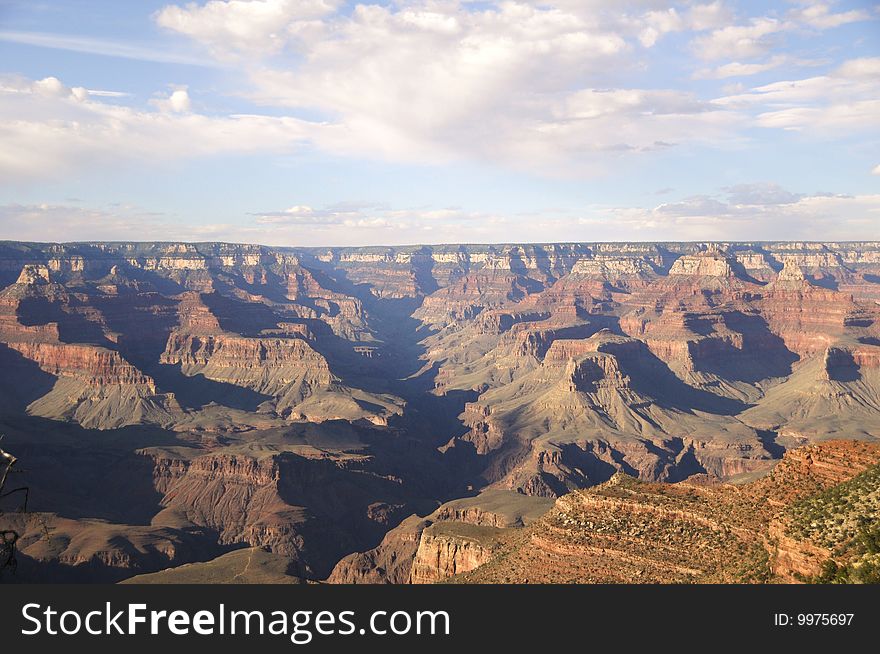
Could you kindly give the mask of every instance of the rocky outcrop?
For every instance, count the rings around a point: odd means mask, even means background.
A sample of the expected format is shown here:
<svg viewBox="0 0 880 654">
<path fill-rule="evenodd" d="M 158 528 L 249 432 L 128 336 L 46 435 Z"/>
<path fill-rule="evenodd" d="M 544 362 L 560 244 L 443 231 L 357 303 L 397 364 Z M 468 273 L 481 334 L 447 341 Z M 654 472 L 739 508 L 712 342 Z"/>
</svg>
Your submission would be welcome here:
<svg viewBox="0 0 880 654">
<path fill-rule="evenodd" d="M 477 402 L 468 404 L 460 419 L 471 428 L 460 440 L 471 443 L 488 462 L 482 474 L 489 482 L 526 493 L 550 497 L 606 480 L 616 469 L 653 481 L 676 481 L 701 472 L 722 478 L 766 468 L 773 456 L 754 429 L 727 415 L 721 398 L 685 385 L 639 341 L 603 331 L 586 340 L 555 339 L 540 366 L 521 375 L 516 381 L 484 393 Z M 686 411 L 685 406 L 701 405 L 700 411 Z"/>
<path fill-rule="evenodd" d="M 191 375 L 202 374 L 210 379 L 247 387 L 269 395 L 273 395 L 296 380 L 306 376 L 308 384 L 326 386 L 333 381 L 326 359 L 311 348 L 306 341 L 296 338 L 288 339 L 247 338 L 230 335 L 196 335 L 175 333 L 170 336 L 161 359 L 162 363 L 179 364 L 185 373 Z"/>
<path fill-rule="evenodd" d="M 295 527 L 304 518 L 280 497 L 279 489 L 282 462 L 272 456 L 260 459 L 219 454 L 199 457 L 189 462 L 180 462 L 176 470 L 166 464 L 162 466 L 163 474 L 156 484 L 166 490 L 161 504 L 167 508 L 153 520 L 159 525 L 169 516 L 185 516 L 190 523 L 215 530 L 220 544 L 232 544 L 244 542 L 252 546 L 262 547 L 295 559 L 303 545 Z M 167 475 L 177 473 L 176 479 Z"/>
<path fill-rule="evenodd" d="M 865 540 L 866 526 L 876 520 L 880 503 L 880 487 L 876 484 L 880 476 L 880 462 L 877 458 L 877 449 L 863 444 L 837 443 L 830 446 L 812 446 L 794 450 L 783 461 L 777 474 L 789 482 L 788 486 L 798 486 L 803 489 L 785 509 L 773 517 L 769 524 L 767 547 L 773 572 L 778 579 L 786 583 L 822 580 L 826 564 L 844 569 L 863 555 L 871 556 Z"/>
<path fill-rule="evenodd" d="M 497 537 L 497 529 L 492 527 L 478 527 L 440 523 L 436 523 L 423 531 L 412 565 L 409 582 L 415 584 L 435 583 L 455 575 L 471 571 L 490 560 L 492 552 L 492 540 Z"/>
<path fill-rule="evenodd" d="M 793 538 L 787 533 L 784 521 L 775 520 L 770 523 L 768 530 L 768 536 L 772 544 L 772 560 L 773 572 L 781 583 L 801 583 L 807 580 L 820 575 L 824 563 L 832 558 L 830 550 L 809 542 Z"/>
<path fill-rule="evenodd" d="M 693 255 L 685 255 L 677 259 L 669 270 L 669 275 L 681 275 L 711 277 L 735 277 L 735 272 L 731 258 L 720 250 L 713 249 Z"/>
<path fill-rule="evenodd" d="M 80 302 L 50 280 L 47 267 L 34 272 L 26 266 L 17 283 L 0 293 L 0 337 L 8 349 L 19 353 L 25 361 L 33 362 L 36 368 L 56 378 L 54 385 L 26 406 L 30 414 L 58 420 L 69 420 L 88 428 L 111 429 L 144 422 L 165 425 L 170 424 L 183 413 L 173 394 L 160 392 L 154 379 L 125 358 L 116 348 L 117 334 L 101 332 L 104 326 L 99 315 L 92 324 L 92 307 L 79 307 Z M 82 338 L 88 342 L 68 342 L 75 338 Z"/>
<path fill-rule="evenodd" d="M 23 268 L 16 282 L 18 284 L 45 284 L 50 282 L 49 266 L 33 264 L 26 264 Z"/>
<path fill-rule="evenodd" d="M 608 280 L 615 280 L 631 276 L 640 277 L 652 275 L 655 271 L 646 259 L 635 257 L 612 257 L 600 256 L 592 259 L 580 259 L 572 266 L 570 274 L 576 276 L 598 277 Z"/>
<path fill-rule="evenodd" d="M 210 531 L 221 545 L 258 547 L 288 558 L 301 575 L 311 578 L 324 578 L 344 554 L 364 545 L 395 524 L 395 511 L 406 506 L 401 501 L 400 485 L 343 460 L 333 461 L 326 458 L 307 458 L 288 452 L 227 453 L 221 448 L 218 452 L 189 458 L 174 456 L 168 452 L 151 450 L 147 453 L 155 462 L 153 486 L 163 494 L 160 503 L 163 509 L 152 518 L 152 525 L 175 527 L 190 525 Z M 334 488 L 334 493 L 327 493 L 326 488 Z"/>
<path fill-rule="evenodd" d="M 431 524 L 430 520 L 421 519 L 417 515 L 404 520 L 397 528 L 390 530 L 377 547 L 362 553 L 354 553 L 343 558 L 334 568 L 326 582 L 336 584 L 405 584 L 410 582 L 413 561 L 419 548 L 423 531 Z"/>
</svg>

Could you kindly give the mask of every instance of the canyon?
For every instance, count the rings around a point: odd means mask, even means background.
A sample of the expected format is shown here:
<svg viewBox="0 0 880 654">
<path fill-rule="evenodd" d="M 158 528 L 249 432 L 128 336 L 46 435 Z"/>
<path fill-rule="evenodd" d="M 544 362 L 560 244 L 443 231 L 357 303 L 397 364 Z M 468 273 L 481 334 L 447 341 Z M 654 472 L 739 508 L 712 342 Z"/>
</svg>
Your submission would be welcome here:
<svg viewBox="0 0 880 654">
<path fill-rule="evenodd" d="M 880 242 L 587 243 L 331 248 L 285 248 L 225 243 L 0 243 L 0 253 L 0 426 L 3 447 L 22 462 L 15 481 L 30 488 L 26 513 L 3 504 L 0 527 L 17 532 L 18 570 L 2 581 L 255 581 L 354 583 L 676 581 L 800 581 L 821 576 L 828 560 L 845 568 L 858 553 L 852 530 L 834 537 L 803 530 L 799 515 L 822 510 L 803 503 L 852 482 L 880 461 Z M 860 500 L 867 520 L 878 521 L 876 501 Z"/>
</svg>

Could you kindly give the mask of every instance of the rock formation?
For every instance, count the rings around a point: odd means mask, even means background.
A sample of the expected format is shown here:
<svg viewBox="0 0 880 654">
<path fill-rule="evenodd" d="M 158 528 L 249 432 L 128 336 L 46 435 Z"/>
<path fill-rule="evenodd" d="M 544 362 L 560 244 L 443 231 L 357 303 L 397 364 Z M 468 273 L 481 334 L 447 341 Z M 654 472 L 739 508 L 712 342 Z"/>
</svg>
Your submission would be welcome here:
<svg viewBox="0 0 880 654">
<path fill-rule="evenodd" d="M 764 475 L 787 452 L 835 437 L 876 441 L 880 434 L 880 243 L 599 243 L 464 245 L 351 248 L 283 248 L 221 243 L 108 243 L 36 244 L 4 242 L 0 246 L 0 430 L 28 457 L 41 505 L 34 509 L 68 542 L 22 549 L 31 573 L 112 580 L 192 562 L 195 575 L 237 574 L 239 548 L 257 549 L 266 568 L 300 579 L 393 583 L 440 581 L 484 568 L 528 531 L 512 517 L 518 502 L 572 502 L 573 521 L 625 491 L 660 502 L 652 483 L 672 487 L 670 503 L 686 502 L 690 492 L 709 497 L 718 483 Z M 832 562 L 849 565 L 833 546 L 815 544 L 782 520 L 771 529 L 780 546 L 777 559 L 801 576 L 814 574 L 799 551 L 820 546 Z M 635 511 L 631 520 L 641 528 L 678 521 L 703 538 L 723 529 L 702 508 L 672 515 Z M 680 561 L 674 579 L 719 575 L 708 563 Z M 617 561 L 621 578 L 636 572 L 637 541 Z M 540 537 L 562 552 L 567 545 L 545 534 Z M 675 548 L 689 545 L 670 532 Z"/>
</svg>

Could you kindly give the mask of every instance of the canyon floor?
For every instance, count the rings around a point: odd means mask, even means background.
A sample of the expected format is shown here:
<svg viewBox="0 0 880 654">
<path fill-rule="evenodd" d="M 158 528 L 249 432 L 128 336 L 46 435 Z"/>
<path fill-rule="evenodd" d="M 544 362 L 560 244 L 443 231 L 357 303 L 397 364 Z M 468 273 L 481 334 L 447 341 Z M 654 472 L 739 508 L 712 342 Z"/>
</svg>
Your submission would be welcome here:
<svg viewBox="0 0 880 654">
<path fill-rule="evenodd" d="M 282 248 L 220 243 L 95 243 L 49 244 L 1 242 L 0 258 L 0 448 L 18 458 L 3 489 L 28 488 L 0 499 L 0 527 L 8 544 L 14 537 L 16 569 L 5 565 L 2 582 L 89 581 L 236 583 L 462 583 L 875 581 L 879 562 L 880 366 L 880 243 L 587 243 L 338 248 Z"/>
</svg>

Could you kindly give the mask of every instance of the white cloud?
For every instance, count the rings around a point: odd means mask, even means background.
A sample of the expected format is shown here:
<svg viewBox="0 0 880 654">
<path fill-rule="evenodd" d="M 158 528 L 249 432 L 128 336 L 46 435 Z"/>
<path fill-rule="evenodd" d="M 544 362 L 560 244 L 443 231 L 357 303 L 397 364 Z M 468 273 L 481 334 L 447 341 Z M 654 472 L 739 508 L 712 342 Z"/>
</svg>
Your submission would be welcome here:
<svg viewBox="0 0 880 654">
<path fill-rule="evenodd" d="M 590 82 L 609 71 L 627 68 L 632 47 L 614 26 L 600 24 L 595 15 L 554 7 L 504 3 L 472 10 L 456 2 L 409 2 L 398 6 L 358 5 L 349 17 L 333 22 L 331 30 L 302 43 L 306 58 L 289 70 L 268 66 L 253 70 L 254 99 L 265 104 L 296 108 L 320 109 L 341 127 L 320 144 L 335 152 L 412 161 L 446 162 L 464 157 L 555 173 L 584 174 L 602 167 L 609 152 L 638 153 L 685 143 L 700 143 L 730 140 L 724 129 L 736 120 L 735 113 L 711 106 L 681 92 L 617 88 L 597 88 Z M 690 22 L 690 13 L 662 12 L 649 20 L 663 29 L 679 21 Z M 708 9 L 697 19 L 710 21 Z"/>
<path fill-rule="evenodd" d="M 322 207 L 296 205 L 284 210 L 258 213 L 247 216 L 222 216 L 223 223 L 193 224 L 168 215 L 128 206 L 85 207 L 80 204 L 0 205 L 0 239 L 31 240 L 148 240 L 160 233 L 165 240 L 208 240 L 306 246 L 337 245 L 349 246 L 465 242 L 558 242 L 605 240 L 790 240 L 795 233 L 798 238 L 820 240 L 864 239 L 877 232 L 880 221 L 880 194 L 849 195 L 795 193 L 769 182 L 730 186 L 715 194 L 685 197 L 649 208 L 634 206 L 595 206 L 582 210 L 560 208 L 513 214 L 471 211 L 456 207 L 443 208 L 421 207 L 402 209 L 379 203 L 349 202 Z"/>
<path fill-rule="evenodd" d="M 853 59 L 845 62 L 838 68 L 837 75 L 844 78 L 861 80 L 876 81 L 880 78 L 880 57 L 875 57 L 871 58 L 865 58 Z"/>
<path fill-rule="evenodd" d="M 192 224 L 177 217 L 130 206 L 83 207 L 77 204 L 0 204 L 0 239 L 35 241 L 151 240 L 159 233 L 162 239 L 194 241 L 215 240 L 283 246 L 296 245 L 372 245 L 453 241 L 466 235 L 476 241 L 499 240 L 499 233 L 507 220 L 504 216 L 449 208 L 392 209 L 385 204 L 349 202 L 318 209 L 301 205 L 277 212 L 269 212 L 246 217 L 227 216 L 224 223 Z"/>
<path fill-rule="evenodd" d="M 783 33 L 795 31 L 831 29 L 846 24 L 871 19 L 871 14 L 864 10 L 855 10 L 833 13 L 827 3 L 814 3 L 802 8 L 789 11 L 783 19 L 772 16 L 753 17 L 743 24 L 729 24 L 714 30 L 708 34 L 698 36 L 691 41 L 694 52 L 702 59 L 712 61 L 725 59 L 738 61 L 763 57 L 782 44 Z"/>
<path fill-rule="evenodd" d="M 830 137 L 842 131 L 873 129 L 880 125 L 880 58 L 862 58 L 848 61 L 826 75 L 796 80 L 780 81 L 754 88 L 747 92 L 718 99 L 714 102 L 720 106 L 745 108 L 753 107 L 758 110 L 754 123 L 761 127 L 799 131 L 809 129 L 819 137 Z"/>
<path fill-rule="evenodd" d="M 173 90 L 167 97 L 161 98 L 151 101 L 159 110 L 164 112 L 179 113 L 189 112 L 191 108 L 191 103 L 188 91 L 184 88 Z"/>
<path fill-rule="evenodd" d="M 754 18 L 746 25 L 730 25 L 713 31 L 706 35 L 696 37 L 693 42 L 694 49 L 698 56 L 707 60 L 732 59 L 736 60 L 747 59 L 763 56 L 778 44 L 778 34 L 786 28 L 786 24 L 778 19 L 766 17 Z"/>
<path fill-rule="evenodd" d="M 662 204 L 656 207 L 652 213 L 656 216 L 683 217 L 694 217 L 713 216 L 721 213 L 726 212 L 727 208 L 725 204 L 709 196 L 703 195 L 699 195 L 686 198 L 680 201 Z"/>
<path fill-rule="evenodd" d="M 183 34 L 208 45 L 216 54 L 249 53 L 271 53 L 280 51 L 288 42 L 290 36 L 305 27 L 304 23 L 330 14 L 341 4 L 341 0 L 212 0 L 203 5 L 190 3 L 183 7 L 172 5 L 166 6 L 156 14 L 156 22 L 162 27 Z"/>
<path fill-rule="evenodd" d="M 776 184 L 770 183 L 751 183 L 747 184 L 740 184 L 723 189 L 728 195 L 727 202 L 732 205 L 743 206 L 753 206 L 760 205 L 764 206 L 790 204 L 797 202 L 805 196 L 801 194 L 796 194 L 789 191 Z"/>
<path fill-rule="evenodd" d="M 836 103 L 824 106 L 810 107 L 798 107 L 762 113 L 758 117 L 757 124 L 762 127 L 795 131 L 810 130 L 824 130 L 824 137 L 831 137 L 833 133 L 880 126 L 880 100 L 864 100 L 847 104 Z"/>
<path fill-rule="evenodd" d="M 143 61 L 205 67 L 212 67 L 217 65 L 212 59 L 174 51 L 163 45 L 140 43 L 124 43 L 103 39 L 38 32 L 14 31 L 0 31 L 0 41 L 61 50 Z"/>
<path fill-rule="evenodd" d="M 720 196 L 693 196 L 674 203 L 666 203 L 653 208 L 625 207 L 600 207 L 579 221 L 583 225 L 595 229 L 613 226 L 614 233 L 631 240 L 678 239 L 752 240 L 786 240 L 797 234 L 799 238 L 819 240 L 862 239 L 880 228 L 880 195 L 795 194 L 772 184 L 753 184 L 733 187 Z"/>
<path fill-rule="evenodd" d="M 448 230 L 457 225 L 472 224 L 476 221 L 488 224 L 492 223 L 496 224 L 502 217 L 495 215 L 477 212 L 469 212 L 456 208 L 435 209 L 427 208 L 405 209 L 393 209 L 385 204 L 348 202 L 320 208 L 315 208 L 305 205 L 295 205 L 287 209 L 254 214 L 257 225 L 268 226 L 307 226 L 313 228 L 330 228 L 336 226 L 364 228 L 392 228 L 406 231 L 422 229 L 433 226 L 441 226 Z"/>
<path fill-rule="evenodd" d="M 609 240 L 788 240 L 796 233 L 799 238 L 819 240 L 865 239 L 880 227 L 880 195 L 799 194 L 765 182 L 730 187 L 713 196 L 688 197 L 651 208 L 631 207 L 594 207 L 585 211 L 570 209 L 539 211 L 526 214 L 481 213 L 457 209 L 424 209 L 400 210 L 384 207 L 346 208 L 342 218 L 334 208 L 312 209 L 312 213 L 329 213 L 323 224 L 277 222 L 257 219 L 252 226 L 225 232 L 224 238 L 273 244 L 364 245 L 466 242 L 535 242 Z"/>
<path fill-rule="evenodd" d="M 722 1 L 718 0 L 712 3 L 692 6 L 688 11 L 687 15 L 689 24 L 692 29 L 698 31 L 717 28 L 729 23 L 732 18 L 732 13 Z"/>
<path fill-rule="evenodd" d="M 179 89 L 157 102 L 159 111 L 145 111 L 101 101 L 82 88 L 69 88 L 56 78 L 50 77 L 37 81 L 15 78 L 0 80 L 0 176 L 4 184 L 56 176 L 73 170 L 82 171 L 97 165 L 115 165 L 129 161 L 139 161 L 151 164 L 169 160 L 229 153 L 271 152 L 278 153 L 290 152 L 322 128 L 294 118 L 252 115 L 208 116 L 190 112 L 188 92 Z"/>
<path fill-rule="evenodd" d="M 777 55 L 763 62 L 750 63 L 732 62 L 709 69 L 701 69 L 693 76 L 697 79 L 724 79 L 732 77 L 741 77 L 755 75 L 772 70 L 790 62 L 789 58 L 782 55 Z"/>
<path fill-rule="evenodd" d="M 456 0 L 410 0 L 383 5 L 358 3 L 345 12 L 334 12 L 335 2 L 316 0 L 300 3 L 269 0 L 214 2 L 203 5 L 168 6 L 157 15 L 158 22 L 229 56 L 248 55 L 241 60 L 253 87 L 244 93 L 254 102 L 295 111 L 317 111 L 328 124 L 314 139 L 317 146 L 336 154 L 414 162 L 447 163 L 462 159 L 474 159 L 553 174 L 588 175 L 608 167 L 609 154 L 620 157 L 691 144 L 716 146 L 741 143 L 740 128 L 748 124 L 736 103 L 697 98 L 681 91 L 614 87 L 596 81 L 618 79 L 637 66 L 638 46 L 653 47 L 664 34 L 689 31 L 697 35 L 693 47 L 708 61 L 735 59 L 698 72 L 695 76 L 718 79 L 752 75 L 784 66 L 812 64 L 779 53 L 756 63 L 753 58 L 768 55 L 784 32 L 831 13 L 804 9 L 783 19 L 761 15 L 739 25 L 723 1 L 699 4 L 579 2 L 460 2 Z M 760 124 L 792 128 L 770 108 Z"/>
<path fill-rule="evenodd" d="M 871 174 L 874 175 L 880 175 L 880 164 L 876 165 L 871 171 Z"/>
<path fill-rule="evenodd" d="M 650 47 L 654 46 L 661 35 L 682 30 L 685 26 L 685 21 L 678 13 L 675 8 L 670 8 L 663 11 L 652 11 L 647 13 L 643 18 L 646 24 L 646 26 L 639 35 L 639 40 L 644 47 Z"/>
<path fill-rule="evenodd" d="M 699 31 L 720 27 L 728 23 L 732 17 L 727 7 L 720 0 L 707 4 L 695 5 L 680 13 L 675 7 L 649 11 L 640 17 L 639 21 L 643 26 L 638 35 L 639 42 L 646 48 L 653 47 L 664 34 L 688 30 Z"/>
<path fill-rule="evenodd" d="M 89 208 L 72 205 L 44 203 L 30 205 L 14 204 L 0 205 L 0 238 L 15 240 L 43 241 L 125 240 L 161 233 L 164 238 L 174 239 L 191 237 L 192 233 L 169 217 L 132 207 L 122 206 Z"/>
<path fill-rule="evenodd" d="M 867 20 L 871 18 L 870 12 L 862 9 L 851 10 L 838 13 L 832 13 L 828 4 L 824 3 L 815 3 L 800 9 L 792 11 L 790 15 L 792 19 L 797 20 L 811 27 L 819 29 L 826 29 L 838 27 L 845 24 Z"/>
<path fill-rule="evenodd" d="M 835 130 L 873 128 L 877 107 L 876 59 L 852 60 L 828 75 L 752 88 L 729 87 L 724 98 L 693 94 L 671 88 L 637 88 L 648 67 L 646 49 L 670 32 L 691 32 L 708 63 L 696 76 L 717 79 L 740 77 L 813 63 L 769 51 L 782 33 L 839 14 L 808 7 L 779 18 L 763 16 L 739 25 L 721 0 L 706 4 L 599 0 L 516 1 L 402 0 L 382 4 L 344 3 L 336 0 L 215 0 L 165 7 L 155 14 L 156 23 L 206 48 L 240 72 L 234 92 L 270 110 L 271 116 L 210 114 L 210 94 L 177 86 L 140 110 L 113 93 L 66 87 L 55 78 L 0 89 L 0 171 L 9 183 L 71 169 L 128 160 L 157 161 L 222 153 L 287 152 L 304 142 L 336 155 L 435 164 L 474 160 L 551 175 L 585 176 L 607 171 L 617 161 L 671 148 L 741 146 L 751 125 L 798 131 L 814 125 Z M 278 114 L 315 116 L 309 121 Z"/>
</svg>

